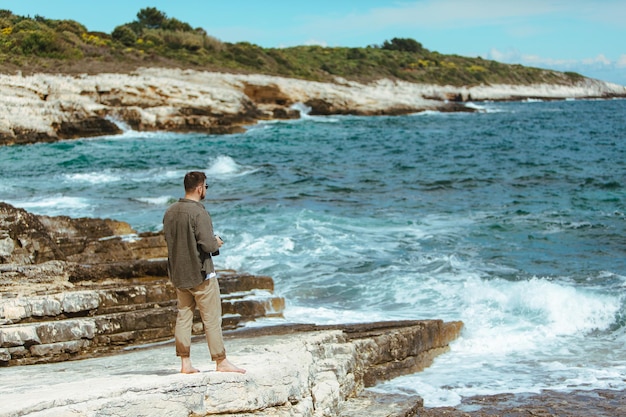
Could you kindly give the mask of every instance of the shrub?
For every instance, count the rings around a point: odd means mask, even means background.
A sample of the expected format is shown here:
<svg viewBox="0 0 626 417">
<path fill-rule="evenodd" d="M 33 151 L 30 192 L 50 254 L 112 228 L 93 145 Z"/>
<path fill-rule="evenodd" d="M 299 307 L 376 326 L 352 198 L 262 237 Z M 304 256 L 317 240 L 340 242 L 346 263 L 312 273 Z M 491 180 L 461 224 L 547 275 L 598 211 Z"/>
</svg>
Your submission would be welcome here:
<svg viewBox="0 0 626 417">
<path fill-rule="evenodd" d="M 162 28 L 166 30 L 176 31 L 191 32 L 194 30 L 188 23 L 179 20 L 175 18 L 167 19 L 162 23 Z"/>
<path fill-rule="evenodd" d="M 83 33 L 88 32 L 85 26 L 75 21 L 71 20 L 62 20 L 58 22 L 54 28 L 58 32 L 70 32 L 80 36 Z"/>
<path fill-rule="evenodd" d="M 159 46 L 164 44 L 164 41 L 162 35 L 162 31 L 158 30 L 150 29 L 146 30 L 145 29 L 143 36 L 143 40 L 149 45 Z"/>
<path fill-rule="evenodd" d="M 418 53 L 424 50 L 422 44 L 413 39 L 409 38 L 394 38 L 390 41 L 385 41 L 382 46 L 382 49 L 400 51 Z"/>
<path fill-rule="evenodd" d="M 192 51 L 196 51 L 204 47 L 204 39 L 203 35 L 190 32 L 182 32 L 178 31 L 174 32 L 170 31 L 162 31 L 162 36 L 166 46 L 173 49 L 179 49 L 183 48 Z"/>
<path fill-rule="evenodd" d="M 126 46 L 130 46 L 134 44 L 137 40 L 137 36 L 135 32 L 129 27 L 125 25 L 115 27 L 111 34 L 112 38 Z"/>
<path fill-rule="evenodd" d="M 8 19 L 13 18 L 15 17 L 11 11 L 6 9 L 0 9 L 0 18 L 6 18 Z"/>
<path fill-rule="evenodd" d="M 206 50 L 211 51 L 219 51 L 223 50 L 224 46 L 224 44 L 218 39 L 214 37 L 206 35 L 206 33 L 204 30 L 200 31 L 196 30 L 197 33 L 202 35 L 203 37 L 203 46 Z"/>
<path fill-rule="evenodd" d="M 108 35 L 100 32 L 90 32 L 86 33 L 82 33 L 81 36 L 84 42 L 90 44 L 98 46 L 106 46 L 111 44 L 110 40 L 108 39 Z"/>
<path fill-rule="evenodd" d="M 55 33 L 50 30 L 44 31 L 25 31 L 23 30 L 15 34 L 14 39 L 15 42 L 14 47 L 19 49 L 24 55 L 36 55 L 46 57 L 63 57 L 63 52 L 66 49 L 63 44 L 57 37 Z"/>
<path fill-rule="evenodd" d="M 39 31 L 43 31 L 48 29 L 46 25 L 29 19 L 22 19 L 13 26 L 13 32 L 18 32 Z"/>
</svg>

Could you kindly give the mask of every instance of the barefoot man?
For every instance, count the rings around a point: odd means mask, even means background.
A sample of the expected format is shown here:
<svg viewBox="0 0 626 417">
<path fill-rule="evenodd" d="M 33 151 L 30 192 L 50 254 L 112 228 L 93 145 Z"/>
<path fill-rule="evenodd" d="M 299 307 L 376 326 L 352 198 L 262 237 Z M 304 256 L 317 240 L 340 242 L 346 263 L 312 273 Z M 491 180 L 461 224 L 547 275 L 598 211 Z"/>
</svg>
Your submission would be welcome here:
<svg viewBox="0 0 626 417">
<path fill-rule="evenodd" d="M 200 312 L 208 345 L 212 360 L 216 361 L 216 371 L 245 373 L 246 371 L 230 363 L 226 356 L 221 329 L 222 313 L 219 287 L 211 254 L 217 251 L 223 243 L 220 237 L 214 235 L 211 217 L 201 202 L 206 196 L 206 176 L 203 172 L 193 171 L 186 174 L 184 178 L 185 197 L 173 204 L 166 210 L 163 220 L 163 229 L 168 249 L 168 273 L 171 281 L 176 288 L 178 313 L 176 321 L 175 334 L 176 353 L 181 359 L 181 373 L 196 373 L 200 371 L 192 366 L 190 355 L 191 337 L 194 313 L 196 306 Z"/>
</svg>

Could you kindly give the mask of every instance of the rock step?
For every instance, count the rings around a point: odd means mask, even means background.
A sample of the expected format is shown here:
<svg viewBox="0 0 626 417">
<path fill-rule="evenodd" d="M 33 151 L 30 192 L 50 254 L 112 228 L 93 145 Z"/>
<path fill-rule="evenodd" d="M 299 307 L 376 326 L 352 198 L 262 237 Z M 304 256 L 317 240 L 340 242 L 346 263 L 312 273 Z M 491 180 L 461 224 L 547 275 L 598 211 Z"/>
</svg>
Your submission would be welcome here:
<svg viewBox="0 0 626 417">
<path fill-rule="evenodd" d="M 167 280 L 145 278 L 137 281 L 109 283 L 96 289 L 85 289 L 53 294 L 0 299 L 0 366 L 54 362 L 82 358 L 115 351 L 129 345 L 150 343 L 171 339 L 173 335 L 176 316 L 176 296 L 174 288 Z M 284 299 L 273 295 L 273 280 L 269 278 L 227 272 L 220 274 L 219 279 L 222 295 L 222 327 L 227 330 L 239 328 L 243 323 L 263 317 L 280 317 L 284 308 Z M 203 334 L 203 327 L 199 313 L 195 312 L 193 334 Z"/>
<path fill-rule="evenodd" d="M 177 311 L 176 306 L 172 305 L 85 317 L 7 325 L 0 327 L 0 365 L 19 365 L 55 362 L 88 357 L 104 353 L 109 353 L 130 345 L 150 343 L 172 339 Z M 226 330 L 238 328 L 242 323 L 257 318 L 278 315 L 277 309 L 284 306 L 282 299 L 274 297 L 270 299 L 232 299 L 224 303 L 223 328 Z M 195 312 L 193 334 L 203 334 L 203 327 L 199 314 Z M 273 310 L 267 311 L 268 305 Z"/>
<path fill-rule="evenodd" d="M 129 311 L 148 307 L 169 306 L 176 301 L 176 291 L 166 278 L 151 278 L 116 280 L 112 283 L 100 285 L 95 290 L 85 286 L 72 290 L 50 294 L 49 293 L 27 297 L 0 298 L 0 325 L 18 324 L 22 322 L 45 321 L 104 314 L 123 311 Z M 232 300 L 244 299 L 249 300 L 272 297 L 274 286 L 272 277 L 241 274 L 221 271 L 219 276 L 220 290 L 227 312 L 232 314 Z M 280 302 L 272 303 L 271 311 L 283 311 Z M 247 311 L 260 311 L 247 307 Z"/>
</svg>

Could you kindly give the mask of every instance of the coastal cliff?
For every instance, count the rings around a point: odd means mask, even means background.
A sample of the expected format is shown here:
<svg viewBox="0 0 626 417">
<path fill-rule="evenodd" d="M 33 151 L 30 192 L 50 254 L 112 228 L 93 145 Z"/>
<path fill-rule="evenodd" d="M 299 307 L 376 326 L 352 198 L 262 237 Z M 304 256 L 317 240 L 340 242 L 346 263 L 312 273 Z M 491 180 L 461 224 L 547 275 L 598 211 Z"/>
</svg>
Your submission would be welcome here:
<svg viewBox="0 0 626 417">
<path fill-rule="evenodd" d="M 86 137 L 121 134 L 125 128 L 142 131 L 200 132 L 214 134 L 239 132 L 261 120 L 297 118 L 301 116 L 299 108 L 308 108 L 311 115 L 349 114 L 358 115 L 398 115 L 428 110 L 447 111 L 476 111 L 473 107 L 464 105 L 469 101 L 541 99 L 545 100 L 626 97 L 626 87 L 586 78 L 569 85 L 545 84 L 513 85 L 440 86 L 385 79 L 364 83 L 338 78 L 333 82 L 320 82 L 266 75 L 234 74 L 183 69 L 141 68 L 127 74 L 106 73 L 76 76 L 55 74 L 0 75 L 1 118 L 0 123 L 0 145 L 23 144 Z"/>
</svg>

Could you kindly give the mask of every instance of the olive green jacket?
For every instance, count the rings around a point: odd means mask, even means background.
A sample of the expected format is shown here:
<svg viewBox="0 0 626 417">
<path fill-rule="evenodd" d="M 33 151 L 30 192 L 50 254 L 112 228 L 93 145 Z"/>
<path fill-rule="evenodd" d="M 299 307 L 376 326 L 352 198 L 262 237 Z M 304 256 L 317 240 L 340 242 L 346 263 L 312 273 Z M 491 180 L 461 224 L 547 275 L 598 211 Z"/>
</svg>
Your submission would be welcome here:
<svg viewBox="0 0 626 417">
<path fill-rule="evenodd" d="M 192 288 L 201 284 L 206 276 L 214 272 L 214 266 L 211 254 L 219 249 L 218 242 L 213 231 L 212 219 L 202 203 L 188 199 L 182 198 L 177 202 L 171 205 L 166 211 L 163 218 L 163 230 L 168 250 L 168 274 L 174 286 L 178 288 Z"/>
</svg>

